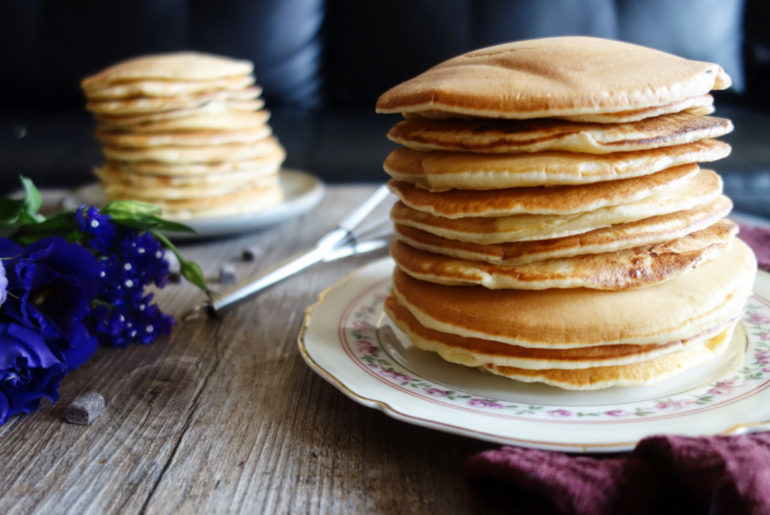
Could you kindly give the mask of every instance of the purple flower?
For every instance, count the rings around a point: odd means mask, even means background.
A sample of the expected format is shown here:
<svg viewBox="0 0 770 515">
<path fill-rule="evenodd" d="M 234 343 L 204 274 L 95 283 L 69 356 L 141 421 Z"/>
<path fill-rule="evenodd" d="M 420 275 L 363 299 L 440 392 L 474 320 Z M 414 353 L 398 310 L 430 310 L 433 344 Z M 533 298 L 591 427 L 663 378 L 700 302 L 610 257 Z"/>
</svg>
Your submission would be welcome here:
<svg viewBox="0 0 770 515">
<path fill-rule="evenodd" d="M 548 411 L 547 410 L 547 414 L 553 417 L 560 418 L 564 418 L 572 416 L 572 415 L 571 411 L 564 409 L 557 409 Z"/>
<path fill-rule="evenodd" d="M 8 281 L 6 276 L 5 267 L 0 259 L 0 306 L 5 302 L 7 295 L 7 291 Z"/>
<path fill-rule="evenodd" d="M 432 388 L 428 388 L 425 392 L 430 395 L 439 396 L 447 396 L 449 393 L 445 390 L 440 389 L 435 387 L 430 387 Z"/>
<path fill-rule="evenodd" d="M 157 305 L 152 303 L 152 294 L 144 295 L 145 287 L 152 285 L 163 288 L 168 281 L 169 264 L 164 255 L 164 250 L 159 240 L 149 232 L 141 232 L 125 226 L 114 224 L 108 215 L 102 215 L 94 208 L 81 208 L 78 212 L 78 222 L 84 235 L 83 244 L 97 254 L 102 265 L 101 284 L 96 303 L 88 319 L 91 332 L 96 335 L 100 343 L 115 347 L 123 347 L 131 343 L 149 344 L 156 340 L 158 336 L 169 333 L 173 324 L 173 318 L 160 310 Z"/>
<path fill-rule="evenodd" d="M 0 257 L 5 258 L 9 294 L 3 309 L 4 313 L 22 325 L 36 331 L 54 352 L 60 352 L 69 369 L 77 368 L 92 355 L 96 347 L 96 339 L 92 337 L 83 321 L 90 312 L 92 302 L 100 287 L 101 264 L 88 250 L 77 244 L 68 242 L 60 237 L 48 237 L 23 247 L 6 238 L 0 238 Z"/>
<path fill-rule="evenodd" d="M 632 415 L 632 413 L 625 410 L 619 409 L 611 409 L 613 410 L 609 410 L 605 411 L 605 415 L 618 418 L 625 417 Z"/>
<path fill-rule="evenodd" d="M 76 211 L 75 218 L 78 226 L 84 237 L 84 244 L 98 252 L 105 254 L 109 253 L 115 243 L 116 233 L 116 229 L 109 215 L 102 215 L 96 207 L 92 206 L 88 207 L 82 206 Z"/>
<path fill-rule="evenodd" d="M 57 357 L 45 343 L 38 332 L 12 321 L 0 322 L 0 396 L 0 424 L 4 424 L 9 416 L 20 413 L 28 413 L 37 409 L 42 397 L 54 401 L 58 398 L 58 387 L 67 370 L 67 365 Z"/>
</svg>

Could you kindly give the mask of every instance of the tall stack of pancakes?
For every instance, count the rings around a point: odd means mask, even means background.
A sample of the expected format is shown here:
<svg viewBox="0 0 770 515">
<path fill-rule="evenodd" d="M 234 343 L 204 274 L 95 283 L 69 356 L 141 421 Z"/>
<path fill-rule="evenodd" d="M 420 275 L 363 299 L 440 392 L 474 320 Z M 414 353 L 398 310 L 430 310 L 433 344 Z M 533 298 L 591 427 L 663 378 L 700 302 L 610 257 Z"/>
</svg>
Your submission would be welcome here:
<svg viewBox="0 0 770 515">
<path fill-rule="evenodd" d="M 87 107 L 95 116 L 98 124 L 96 135 L 101 142 L 106 163 L 94 171 L 100 180 L 108 200 L 129 199 L 143 200 L 161 206 L 166 216 L 173 218 L 187 218 L 226 215 L 262 209 L 282 201 L 282 191 L 279 184 L 279 169 L 285 157 L 284 150 L 272 133 L 259 86 L 255 85 L 252 63 L 213 55 L 185 52 L 141 57 L 119 63 L 83 80 L 82 85 L 88 100 Z"/>
<path fill-rule="evenodd" d="M 522 381 L 539 381 L 571 390 L 654 383 L 712 359 L 726 349 L 753 285 L 756 262 L 751 250 L 736 237 L 737 225 L 724 218 L 732 208 L 717 174 L 697 165 L 727 156 L 731 148 L 716 138 L 732 130 L 731 121 L 706 115 L 713 111 L 710 90 L 729 87 L 730 79 L 717 64 L 692 61 L 636 45 L 594 38 L 570 37 L 523 41 L 486 48 L 453 58 L 384 93 L 377 102 L 378 113 L 403 113 L 405 119 L 389 130 L 389 138 L 402 145 L 388 156 L 384 164 L 392 191 L 400 198 L 391 211 L 397 237 L 390 251 L 397 265 L 385 311 L 418 348 L 436 352 L 444 359 Z"/>
</svg>

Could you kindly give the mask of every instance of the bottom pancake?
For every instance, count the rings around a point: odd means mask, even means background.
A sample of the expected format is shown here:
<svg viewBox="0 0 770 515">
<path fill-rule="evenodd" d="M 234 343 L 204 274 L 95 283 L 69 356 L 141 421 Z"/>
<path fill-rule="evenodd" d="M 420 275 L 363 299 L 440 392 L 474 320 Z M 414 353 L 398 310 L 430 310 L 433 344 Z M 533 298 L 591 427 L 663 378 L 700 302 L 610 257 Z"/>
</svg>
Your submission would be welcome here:
<svg viewBox="0 0 770 515">
<path fill-rule="evenodd" d="M 544 370 L 530 370 L 512 367 L 489 366 L 484 369 L 494 374 L 525 382 L 540 382 L 570 390 L 594 390 L 618 386 L 648 385 L 660 382 L 700 365 L 705 364 L 726 351 L 731 341 L 736 326 L 732 325 L 719 334 L 696 346 L 690 347 L 678 352 L 634 364 L 573 370 L 556 369 Z"/>
<path fill-rule="evenodd" d="M 612 345 L 564 349 L 534 349 L 474 338 L 465 338 L 423 327 L 392 294 L 385 300 L 385 309 L 392 322 L 403 332 L 417 348 L 436 353 L 447 361 L 484 370 L 499 375 L 526 382 L 540 382 L 567 389 L 590 390 L 610 387 L 652 384 L 709 361 L 728 347 L 737 319 L 725 321 L 720 325 L 684 340 L 664 344 L 636 345 Z"/>
<path fill-rule="evenodd" d="M 536 348 L 519 346 L 478 338 L 464 337 L 434 330 L 424 326 L 391 294 L 385 299 L 384 308 L 391 321 L 420 349 L 435 352 L 448 361 L 472 367 L 490 365 L 540 370 L 545 369 L 576 369 L 628 364 L 652 359 L 697 345 L 714 336 L 736 321 L 737 316 L 690 338 L 659 344 L 621 344 L 579 347 L 566 349 L 556 348 Z"/>
<path fill-rule="evenodd" d="M 257 212 L 279 204 L 284 199 L 284 193 L 277 179 L 274 185 L 266 186 L 243 187 L 217 196 L 196 198 L 178 199 L 144 199 L 142 200 L 162 208 L 163 216 L 175 219 L 183 219 L 204 218 L 218 216 L 227 216 L 248 213 Z M 134 200 L 133 196 L 127 195 L 122 191 L 105 188 L 108 200 Z"/>
</svg>

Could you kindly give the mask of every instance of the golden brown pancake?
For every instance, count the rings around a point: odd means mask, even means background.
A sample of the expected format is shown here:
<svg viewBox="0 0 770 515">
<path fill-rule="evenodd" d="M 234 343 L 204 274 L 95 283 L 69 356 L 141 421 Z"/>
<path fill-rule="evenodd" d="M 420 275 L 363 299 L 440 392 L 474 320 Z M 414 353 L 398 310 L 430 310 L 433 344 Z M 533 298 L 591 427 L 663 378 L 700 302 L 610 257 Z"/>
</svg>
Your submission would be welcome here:
<svg viewBox="0 0 770 515">
<path fill-rule="evenodd" d="M 438 331 L 423 326 L 407 309 L 400 305 L 396 297 L 391 294 L 385 299 L 384 308 L 391 322 L 408 336 L 410 340 L 420 349 L 437 353 L 447 361 L 471 367 L 493 365 L 507 367 L 516 367 L 534 370 L 555 369 L 583 369 L 601 366 L 623 365 L 644 361 L 682 350 L 688 347 L 696 346 L 717 335 L 736 323 L 736 320 L 729 320 L 690 338 L 658 344 L 632 344 L 604 345 L 563 349 L 553 349 L 525 347 L 477 338 L 468 338 Z"/>
<path fill-rule="evenodd" d="M 147 79 L 173 81 L 204 81 L 249 75 L 253 73 L 253 65 L 248 61 L 207 54 L 192 52 L 178 52 L 172 53 L 143 56 L 126 60 L 109 67 L 84 79 L 81 83 L 81 87 L 86 91 L 97 90 L 113 84 Z"/>
<path fill-rule="evenodd" d="M 640 120 L 636 122 L 615 124 L 581 123 L 552 119 L 516 120 L 460 119 L 434 120 L 422 118 L 411 118 L 398 123 L 388 133 L 388 139 L 412 149 L 422 151 L 438 150 L 481 153 L 513 153 L 546 151 L 550 150 L 600 154 L 616 152 L 648 149 L 685 144 L 707 138 L 716 138 L 732 131 L 732 123 L 728 119 L 679 113 Z"/>
<path fill-rule="evenodd" d="M 642 287 L 672 279 L 704 263 L 717 258 L 726 251 L 738 231 L 737 224 L 724 219 L 719 223 L 705 229 L 665 242 L 606 253 L 591 254 L 546 260 L 522 265 L 507 266 L 460 259 L 418 250 L 399 240 L 394 241 L 391 247 L 391 254 L 397 265 L 405 272 L 418 279 L 444 285 L 480 285 L 490 289 L 520 289 L 539 290 L 553 288 L 586 288 L 604 290 L 621 290 Z"/>
<path fill-rule="evenodd" d="M 236 129 L 225 131 L 182 131 L 159 133 L 111 132 L 101 130 L 97 132 L 96 136 L 103 144 L 118 147 L 137 147 L 135 148 L 162 146 L 196 146 L 219 145 L 237 143 L 248 143 L 263 140 L 272 134 L 271 128 L 267 125 L 248 129 Z"/>
<path fill-rule="evenodd" d="M 218 98 L 204 103 L 196 107 L 181 108 L 137 114 L 124 114 L 118 115 L 96 114 L 97 121 L 101 125 L 113 128 L 124 128 L 129 131 L 133 125 L 161 122 L 182 118 L 212 114 L 217 115 L 227 115 L 232 113 L 251 112 L 264 108 L 264 100 L 260 98 L 249 100 L 235 100 Z"/>
<path fill-rule="evenodd" d="M 702 95 L 667 104 L 638 109 L 608 113 L 573 115 L 560 116 L 558 119 L 575 122 L 587 123 L 614 124 L 637 122 L 647 118 L 682 113 L 704 116 L 714 113 L 713 100 L 712 95 Z M 467 119 L 476 119 L 477 117 L 442 111 L 430 110 L 417 113 L 402 113 L 405 119 L 420 118 L 434 120 Z M 482 117 L 480 119 L 492 119 Z"/>
<path fill-rule="evenodd" d="M 163 175 L 138 173 L 128 170 L 119 163 L 112 161 L 101 167 L 94 169 L 94 173 L 104 182 L 125 183 L 137 187 L 153 189 L 158 188 L 189 187 L 205 187 L 213 184 L 235 186 L 259 178 L 277 174 L 280 166 L 280 161 L 276 161 L 269 165 L 260 166 L 254 169 L 236 170 L 210 173 L 181 175 Z"/>
<path fill-rule="evenodd" d="M 560 369 L 533 370 L 511 367 L 489 365 L 484 369 L 492 373 L 525 382 L 542 382 L 550 385 L 572 390 L 594 390 L 616 386 L 647 385 L 657 383 L 708 362 L 726 351 L 729 345 L 736 326 L 732 325 L 717 335 L 696 346 L 690 346 L 680 351 L 642 362 L 623 365 L 570 370 Z M 743 352 L 739 352 L 733 365 L 737 365 L 743 358 Z"/>
<path fill-rule="evenodd" d="M 617 251 L 644 245 L 655 244 L 682 237 L 717 223 L 722 217 L 727 216 L 732 208 L 732 203 L 728 197 L 722 195 L 714 201 L 689 210 L 647 218 L 634 222 L 619 224 L 577 235 L 551 239 L 483 245 L 443 238 L 418 229 L 399 224 L 394 225 L 396 237 L 417 249 L 462 259 L 480 261 L 509 266 L 520 265 L 550 259 Z"/>
<path fill-rule="evenodd" d="M 691 163 L 644 176 L 573 186 L 530 187 L 488 190 L 462 190 L 456 189 L 439 192 L 434 192 L 417 187 L 409 183 L 391 179 L 388 183 L 389 188 L 406 205 L 416 210 L 447 218 L 478 217 L 496 217 L 514 214 L 575 214 L 641 200 L 663 192 L 667 189 L 681 187 L 686 182 L 694 182 L 696 174 L 706 174 L 716 177 L 715 172 L 699 170 L 697 164 Z"/>
<path fill-rule="evenodd" d="M 119 170 L 126 173 L 135 174 L 157 176 L 182 177 L 197 175 L 204 175 L 224 173 L 234 171 L 273 171 L 276 166 L 281 164 L 285 156 L 285 152 L 281 147 L 261 156 L 251 159 L 238 160 L 207 163 L 180 163 L 152 161 L 122 161 L 111 159 L 107 159 L 105 167 Z"/>
<path fill-rule="evenodd" d="M 422 188 L 434 191 L 453 189 L 479 190 L 537 186 L 577 185 L 642 176 L 684 164 L 713 161 L 730 155 L 730 145 L 710 138 L 697 142 L 665 148 L 597 155 L 554 151 L 520 154 L 478 154 L 458 152 L 422 152 L 404 148 L 398 148 L 389 154 L 384 163 L 384 169 L 393 179 L 414 184 Z"/>
<path fill-rule="evenodd" d="M 211 197 L 206 197 L 183 199 L 152 199 L 152 203 L 162 208 L 164 216 L 174 219 L 185 219 L 201 217 L 227 216 L 260 211 L 278 204 L 283 198 L 283 191 L 278 184 L 266 187 L 241 188 L 227 193 Z M 109 185 L 105 187 L 108 200 L 133 199 L 132 195 L 126 195 L 120 190 L 112 191 Z"/>
<path fill-rule="evenodd" d="M 213 101 L 250 101 L 256 99 L 262 91 L 254 86 L 243 90 L 223 90 L 182 96 L 166 97 L 134 97 L 125 99 L 107 100 L 93 100 L 86 103 L 86 108 L 97 115 L 109 115 L 113 116 L 130 115 L 140 115 L 178 109 L 196 108 Z"/>
<path fill-rule="evenodd" d="M 713 97 L 710 95 L 702 95 L 667 104 L 660 105 L 639 109 L 635 109 L 628 111 L 621 111 L 609 113 L 564 116 L 563 119 L 576 122 L 597 123 L 623 123 L 639 121 L 647 118 L 682 112 L 702 116 L 712 114 L 715 110 L 713 106 Z"/>
<path fill-rule="evenodd" d="M 103 145 L 102 150 L 107 158 L 120 161 L 154 161 L 171 164 L 186 163 L 216 163 L 226 161 L 232 161 L 253 159 L 271 155 L 278 151 L 279 145 L 278 140 L 271 136 L 258 141 L 247 143 L 239 143 L 192 147 L 180 146 L 164 146 L 137 148 Z"/>
<path fill-rule="evenodd" d="M 247 189 L 272 187 L 278 184 L 278 165 L 271 173 L 251 172 L 230 172 L 216 176 L 197 176 L 185 177 L 183 181 L 178 177 L 169 177 L 123 174 L 110 169 L 103 168 L 95 170 L 95 174 L 102 180 L 102 186 L 108 195 L 147 201 L 162 200 L 204 198 L 226 194 L 241 188 Z"/>
<path fill-rule="evenodd" d="M 482 338 L 525 347 L 566 348 L 619 344 L 659 344 L 691 337 L 740 314 L 752 288 L 756 271 L 756 260 L 751 250 L 737 237 L 730 249 L 721 256 L 671 280 L 643 288 L 618 291 L 605 291 L 585 289 L 511 290 L 490 290 L 480 286 L 463 287 L 439 285 L 415 279 L 396 268 L 393 275 L 393 292 L 399 302 L 423 325 L 434 330 L 466 337 Z"/>
<path fill-rule="evenodd" d="M 165 120 L 130 125 L 131 134 L 142 133 L 160 133 L 186 131 L 201 131 L 205 130 L 218 131 L 223 131 L 260 128 L 267 124 L 270 114 L 267 110 L 251 111 L 232 110 L 223 112 L 215 112 L 172 118 Z M 105 131 L 121 131 L 120 126 L 103 123 L 100 128 Z"/>
<path fill-rule="evenodd" d="M 521 214 L 499 217 L 478 217 L 448 218 L 435 216 L 411 208 L 399 201 L 393 205 L 390 215 L 394 222 L 416 228 L 446 238 L 480 244 L 488 244 L 549 239 L 584 233 L 613 225 L 691 209 L 714 201 L 721 195 L 722 187 L 721 178 L 713 172 L 695 175 L 692 181 L 688 181 L 679 186 L 635 202 L 606 207 L 582 213 L 561 215 Z"/>
<path fill-rule="evenodd" d="M 223 90 L 238 90 L 250 87 L 254 84 L 255 79 L 253 75 L 243 75 L 216 79 L 188 81 L 176 81 L 152 79 L 142 79 L 130 81 L 116 82 L 98 89 L 91 89 L 86 91 L 87 97 L 92 100 L 108 100 L 128 98 L 137 96 L 162 97 L 184 96 Z"/>
<path fill-rule="evenodd" d="M 386 91 L 378 99 L 376 109 L 382 113 L 417 113 L 433 111 L 480 117 L 517 119 L 589 115 L 630 111 L 681 102 L 687 99 L 707 95 L 712 89 L 723 89 L 730 86 L 729 76 L 716 64 L 688 60 L 659 51 L 623 42 L 587 37 L 560 37 L 537 39 L 503 44 L 472 51 L 439 64 L 419 75 Z"/>
</svg>

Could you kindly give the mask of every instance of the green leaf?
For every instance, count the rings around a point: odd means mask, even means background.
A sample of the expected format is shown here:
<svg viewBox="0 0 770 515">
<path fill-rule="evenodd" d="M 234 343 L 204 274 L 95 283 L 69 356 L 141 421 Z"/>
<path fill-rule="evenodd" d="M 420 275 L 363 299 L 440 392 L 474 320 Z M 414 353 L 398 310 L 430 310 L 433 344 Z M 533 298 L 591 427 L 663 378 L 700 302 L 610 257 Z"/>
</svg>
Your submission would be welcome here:
<svg viewBox="0 0 770 515">
<path fill-rule="evenodd" d="M 31 180 L 23 176 L 19 176 L 24 190 L 24 195 L 22 199 L 16 199 L 6 198 L 0 199 L 0 230 L 6 235 L 12 235 L 15 229 L 21 226 L 37 223 L 44 221 L 45 217 L 38 212 L 42 204 L 42 198 L 39 191 Z"/>
<path fill-rule="evenodd" d="M 39 223 L 29 224 L 20 227 L 12 237 L 24 246 L 46 237 L 53 236 L 62 236 L 71 241 L 79 241 L 81 236 L 80 232 L 74 230 L 74 209 L 57 213 Z"/>
<path fill-rule="evenodd" d="M 153 216 L 117 214 L 119 215 L 112 215 L 113 222 L 130 227 L 143 230 L 156 230 L 170 232 L 195 232 L 193 229 L 186 225 L 176 222 L 165 220 L 161 218 Z"/>
<path fill-rule="evenodd" d="M 115 223 L 117 223 L 134 228 L 145 230 L 155 229 L 168 232 L 195 232 L 192 228 L 180 223 L 166 220 L 156 215 L 161 215 L 161 208 L 144 202 L 127 200 L 119 200 L 108 203 L 100 209 L 100 213 L 109 215 Z"/>
<path fill-rule="evenodd" d="M 32 180 L 24 176 L 20 176 L 20 180 L 22 184 L 25 194 L 23 201 L 24 211 L 31 217 L 38 221 L 42 221 L 44 218 L 38 212 L 42 204 L 42 197 L 39 191 L 34 184 Z"/>
<path fill-rule="evenodd" d="M 145 202 L 129 200 L 117 200 L 108 203 L 100 209 L 100 212 L 104 214 L 108 214 L 113 217 L 117 216 L 134 215 L 159 215 L 162 211 L 160 207 Z"/>
<path fill-rule="evenodd" d="M 170 250 L 174 253 L 180 264 L 180 273 L 186 280 L 200 289 L 210 298 L 211 293 L 206 284 L 205 278 L 199 266 L 194 262 L 184 259 L 179 251 L 165 235 L 151 228 L 150 232 Z"/>
<path fill-rule="evenodd" d="M 7 227 L 14 227 L 19 218 L 20 213 L 24 210 L 24 199 L 18 199 L 4 198 L 0 200 L 0 225 Z"/>
</svg>

